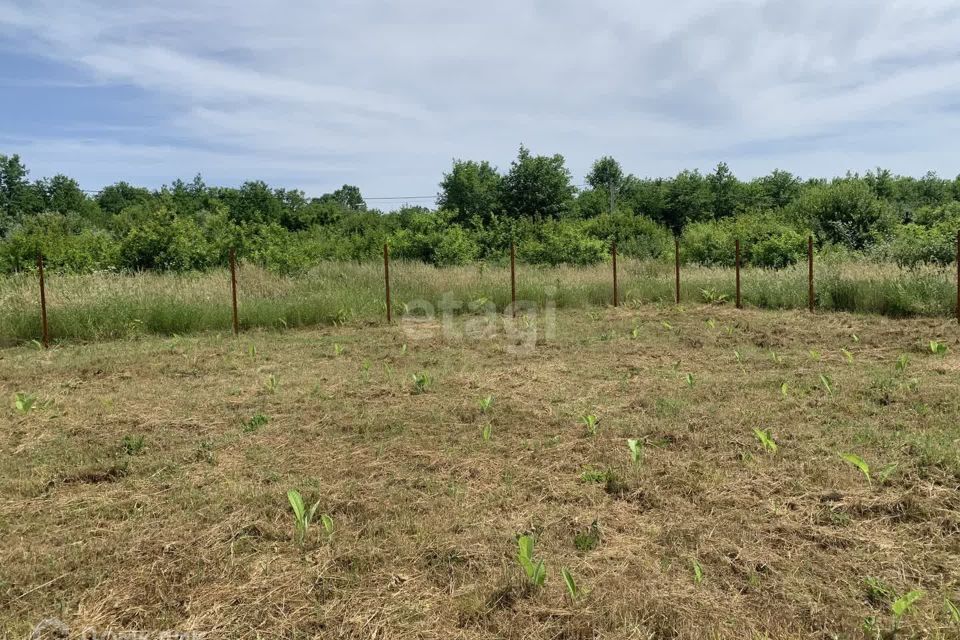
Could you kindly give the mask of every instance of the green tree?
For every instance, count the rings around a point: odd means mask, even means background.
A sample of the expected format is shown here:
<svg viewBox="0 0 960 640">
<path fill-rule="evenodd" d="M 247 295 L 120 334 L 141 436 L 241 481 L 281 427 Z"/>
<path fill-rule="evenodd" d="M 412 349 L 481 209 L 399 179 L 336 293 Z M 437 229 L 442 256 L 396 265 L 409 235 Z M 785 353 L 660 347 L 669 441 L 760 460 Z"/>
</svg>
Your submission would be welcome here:
<svg viewBox="0 0 960 640">
<path fill-rule="evenodd" d="M 712 173 L 706 177 L 711 197 L 711 201 L 714 217 L 721 218 L 732 216 L 736 211 L 738 200 L 738 194 L 740 183 L 730 170 L 726 163 L 720 162 Z"/>
<path fill-rule="evenodd" d="M 619 190 L 623 183 L 625 177 L 622 169 L 619 163 L 613 158 L 609 156 L 604 156 L 593 163 L 591 170 L 586 177 L 586 182 L 591 188 L 598 189 L 608 189 L 612 186 L 615 190 Z"/>
<path fill-rule="evenodd" d="M 438 197 L 438 207 L 456 212 L 455 222 L 463 224 L 477 218 L 486 223 L 500 208 L 500 196 L 502 179 L 496 169 L 486 161 L 478 162 L 472 161 L 454 160 L 451 172 L 443 174 Z"/>
<path fill-rule="evenodd" d="M 700 221 L 709 217 L 710 205 L 710 192 L 702 175 L 696 170 L 683 170 L 667 185 L 666 192 L 663 221 L 676 235 L 680 233 L 688 222 Z"/>
<path fill-rule="evenodd" d="M 933 171 L 928 171 L 924 176 L 917 181 L 916 188 L 916 204 L 920 206 L 937 206 L 944 205 L 952 199 L 952 191 L 950 182 L 942 179 Z"/>
<path fill-rule="evenodd" d="M 571 183 L 571 175 L 565 166 L 564 156 L 557 154 L 550 156 L 533 156 L 525 146 L 521 145 L 517 159 L 512 162 L 510 170 L 503 180 L 502 201 L 505 213 L 514 218 L 528 217 L 543 218 L 557 218 L 567 209 L 575 193 L 575 189 Z"/>
<path fill-rule="evenodd" d="M 864 180 L 878 198 L 887 199 L 891 199 L 894 194 L 894 185 L 893 176 L 890 170 L 877 167 L 875 171 L 868 171 L 865 176 Z"/>
<path fill-rule="evenodd" d="M 791 205 L 790 209 L 798 222 L 812 228 L 819 238 L 832 243 L 841 244 L 857 250 L 865 249 L 892 224 L 893 215 L 890 205 L 876 197 L 864 180 L 840 179 L 831 184 L 808 187 L 800 198 Z"/>
<path fill-rule="evenodd" d="M 668 182 L 660 178 L 654 179 L 645 178 L 639 179 L 632 175 L 628 175 L 624 180 L 621 190 L 620 202 L 626 207 L 638 215 L 642 215 L 664 224 L 666 220 L 666 198 Z"/>
<path fill-rule="evenodd" d="M 27 178 L 29 172 L 18 155 L 7 156 L 0 154 L 0 236 L 12 225 L 29 216 L 37 214 L 42 210 L 43 204 L 42 196 L 34 186 L 30 184 Z"/>
<path fill-rule="evenodd" d="M 62 214 L 74 213 L 83 214 L 90 212 L 90 205 L 96 206 L 95 201 L 91 201 L 83 191 L 75 180 L 59 173 L 52 178 L 38 181 L 37 187 L 44 198 L 44 209 Z"/>
<path fill-rule="evenodd" d="M 103 188 L 96 198 L 102 213 L 111 216 L 117 215 L 126 207 L 137 204 L 144 204 L 152 198 L 149 189 L 135 187 L 123 181 Z"/>
<path fill-rule="evenodd" d="M 786 206 L 800 195 L 801 191 L 801 184 L 799 179 L 790 172 L 776 169 L 770 175 L 762 177 L 759 181 L 766 199 L 770 206 L 781 208 Z"/>
<path fill-rule="evenodd" d="M 212 206 L 212 202 L 217 196 L 230 199 L 231 194 L 238 195 L 237 189 L 208 189 L 201 176 L 197 174 L 189 184 L 178 179 L 169 187 L 162 188 L 159 196 L 164 205 L 172 210 L 175 215 L 184 215 L 195 216 L 200 210 L 208 209 Z"/>
<path fill-rule="evenodd" d="M 367 207 L 360 190 L 357 186 L 345 184 L 340 188 L 331 193 L 322 195 L 319 200 L 322 203 L 335 203 L 347 209 L 355 211 L 366 211 Z"/>
<path fill-rule="evenodd" d="M 236 224 L 279 224 L 283 218 L 283 213 L 281 200 L 267 184 L 261 181 L 247 181 L 239 190 L 233 189 L 224 189 L 219 191 L 218 196 L 227 204 L 231 220 Z"/>
<path fill-rule="evenodd" d="M 593 163 L 591 170 L 586 177 L 587 184 L 595 191 L 602 191 L 609 199 L 609 204 L 606 210 L 610 213 L 614 211 L 616 199 L 620 192 L 624 182 L 624 173 L 619 163 L 613 157 L 604 156 Z"/>
</svg>

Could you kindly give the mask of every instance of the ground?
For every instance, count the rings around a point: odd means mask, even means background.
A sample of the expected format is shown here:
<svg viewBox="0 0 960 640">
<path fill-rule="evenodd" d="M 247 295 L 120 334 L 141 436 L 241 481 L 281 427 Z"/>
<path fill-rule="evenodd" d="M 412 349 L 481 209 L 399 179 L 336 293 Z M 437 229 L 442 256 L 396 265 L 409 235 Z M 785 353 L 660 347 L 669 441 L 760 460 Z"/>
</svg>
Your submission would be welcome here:
<svg viewBox="0 0 960 640">
<path fill-rule="evenodd" d="M 899 627 L 898 638 L 958 638 L 960 626 L 949 605 L 960 604 L 960 351 L 957 326 L 940 319 L 899 320 L 838 314 L 651 306 L 562 312 L 505 330 L 500 319 L 486 332 L 479 317 L 395 325 L 348 325 L 322 329 L 213 334 L 0 350 L 3 429 L 0 435 L 0 636 L 23 637 L 42 619 L 57 619 L 72 629 L 204 632 L 211 638 L 878 638 Z M 534 556 L 546 563 L 545 585 L 533 588 L 517 561 L 517 536 L 535 538 Z M 287 493 L 294 488 L 319 508 L 302 545 L 297 541 Z M 898 617 L 893 603 L 915 589 L 923 594 Z M 566 567 L 578 585 L 577 598 L 569 595 L 560 571 Z M 870 478 L 846 459 L 852 453 L 869 465 Z M 945 355 L 931 352 L 931 339 L 948 346 Z M 321 513 L 333 519 L 332 536 L 321 525 Z M 589 434 L 586 416 L 596 416 L 596 434 Z M 626 440 L 639 440 L 636 463 Z"/>
</svg>

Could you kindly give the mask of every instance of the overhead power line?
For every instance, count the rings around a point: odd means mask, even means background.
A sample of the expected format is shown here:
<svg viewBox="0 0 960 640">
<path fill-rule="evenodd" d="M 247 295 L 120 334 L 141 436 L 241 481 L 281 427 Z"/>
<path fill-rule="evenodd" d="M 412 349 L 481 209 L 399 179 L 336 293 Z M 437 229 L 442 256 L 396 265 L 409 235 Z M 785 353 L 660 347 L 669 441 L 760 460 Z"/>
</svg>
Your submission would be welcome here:
<svg viewBox="0 0 960 640">
<path fill-rule="evenodd" d="M 381 201 L 398 200 L 402 201 L 407 200 L 438 200 L 438 195 L 421 195 L 419 196 L 385 196 L 363 197 L 364 201 Z M 100 195 L 103 191 L 103 189 L 98 190 L 82 189 L 80 190 L 86 194 L 95 196 Z M 308 199 L 315 198 L 314 196 L 306 196 Z"/>
<path fill-rule="evenodd" d="M 363 201 L 402 201 L 425 200 L 435 201 L 439 199 L 439 195 L 417 195 L 415 196 L 381 196 L 363 197 Z M 100 195 L 104 189 L 95 190 L 85 189 L 81 189 L 82 193 L 95 196 Z M 575 185 L 578 189 L 590 188 L 590 185 L 585 184 Z M 314 196 L 309 196 L 308 199 L 312 199 L 317 198 Z"/>
</svg>

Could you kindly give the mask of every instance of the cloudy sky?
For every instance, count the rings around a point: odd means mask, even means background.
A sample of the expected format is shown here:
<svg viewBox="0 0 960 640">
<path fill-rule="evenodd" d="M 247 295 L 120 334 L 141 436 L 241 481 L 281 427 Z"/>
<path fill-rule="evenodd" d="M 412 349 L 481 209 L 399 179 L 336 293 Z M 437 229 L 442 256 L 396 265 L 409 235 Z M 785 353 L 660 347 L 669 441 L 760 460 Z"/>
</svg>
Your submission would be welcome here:
<svg viewBox="0 0 960 640">
<path fill-rule="evenodd" d="M 827 176 L 884 165 L 899 173 L 919 175 L 930 168 L 952 178 L 960 169 L 960 2 L 933 0 L 768 1 L 494 0 L 469 5 L 443 0 L 314 0 L 265 2 L 209 0 L 0 0 L 0 154 L 20 153 L 36 177 L 66 172 L 91 190 L 121 179 L 154 187 L 201 173 L 210 184 L 235 184 L 253 178 L 319 195 L 344 183 L 358 184 L 367 197 L 430 196 L 453 158 L 487 159 L 504 169 L 522 141 L 536 153 L 563 153 L 578 183 L 595 158 L 611 154 L 635 175 L 671 175 L 683 168 L 709 169 L 722 159 L 742 178 L 784 168 L 806 176 Z"/>
</svg>

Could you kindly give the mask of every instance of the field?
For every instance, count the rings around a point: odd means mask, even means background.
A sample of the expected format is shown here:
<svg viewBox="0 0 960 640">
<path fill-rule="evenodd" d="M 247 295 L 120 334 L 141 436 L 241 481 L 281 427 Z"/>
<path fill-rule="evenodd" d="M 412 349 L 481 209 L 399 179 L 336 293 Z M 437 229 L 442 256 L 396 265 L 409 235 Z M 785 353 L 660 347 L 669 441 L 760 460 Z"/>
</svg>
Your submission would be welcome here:
<svg viewBox="0 0 960 640">
<path fill-rule="evenodd" d="M 216 270 L 204 273 L 49 275 L 47 288 L 52 336 L 55 341 L 91 341 L 150 334 L 169 335 L 229 330 L 231 321 L 229 272 Z M 282 276 L 245 264 L 239 274 L 240 323 L 242 327 L 292 328 L 345 322 L 381 322 L 385 316 L 382 264 L 324 262 L 305 274 Z M 958 293 L 953 268 L 898 269 L 895 265 L 818 259 L 815 271 L 816 305 L 823 310 L 881 314 L 893 317 L 953 317 Z M 458 313 L 490 303 L 502 310 L 510 301 L 509 268 L 493 265 L 436 268 L 419 262 L 395 262 L 391 269 L 394 315 L 402 315 L 405 305 L 424 299 L 434 305 L 450 294 L 462 303 Z M 609 264 L 586 267 L 536 267 L 519 264 L 517 273 L 518 299 L 565 309 L 587 309 L 605 306 L 612 301 L 612 271 Z M 29 342 L 41 336 L 36 274 L 24 273 L 0 279 L 0 346 Z M 779 270 L 745 269 L 741 280 L 745 305 L 768 309 L 804 309 L 808 305 L 806 264 Z M 627 260 L 620 263 L 620 297 L 627 305 L 674 301 L 673 263 Z M 687 303 L 733 301 L 736 280 L 732 269 L 683 266 L 681 296 Z"/>
<path fill-rule="evenodd" d="M 6 400 L 0 450 L 0 637 L 24 637 L 41 619 L 57 618 L 73 629 L 205 632 L 211 638 L 879 638 L 897 628 L 899 638 L 957 638 L 960 629 L 960 543 L 960 353 L 956 325 L 946 320 L 732 309 L 698 304 L 551 311 L 513 323 L 499 317 L 470 315 L 389 326 L 350 321 L 334 328 L 249 331 L 237 339 L 218 333 L 70 344 L 44 352 L 29 345 L 0 349 L 0 393 Z M 535 538 L 534 561 L 545 561 L 544 586 L 533 586 L 516 559 L 520 535 Z M 319 507 L 301 546 L 287 495 L 291 488 Z M 573 598 L 560 575 L 567 568 L 578 586 Z M 852 453 L 869 465 L 870 478 L 847 459 Z M 904 595 L 923 592 L 906 610 Z M 332 520 L 332 535 L 321 523 L 321 513 Z M 635 461 L 627 439 L 637 439 Z"/>
</svg>

